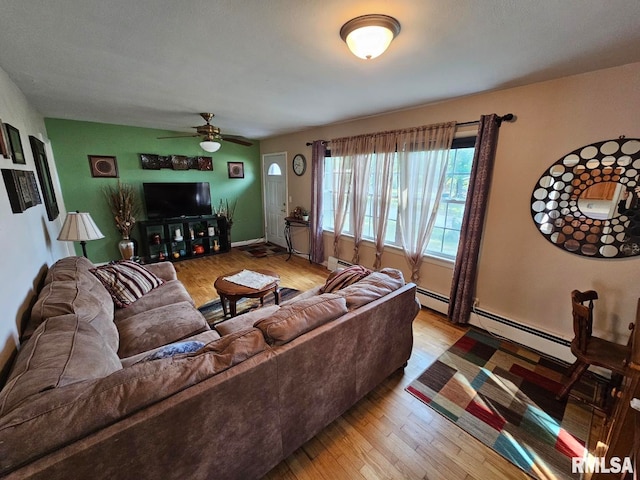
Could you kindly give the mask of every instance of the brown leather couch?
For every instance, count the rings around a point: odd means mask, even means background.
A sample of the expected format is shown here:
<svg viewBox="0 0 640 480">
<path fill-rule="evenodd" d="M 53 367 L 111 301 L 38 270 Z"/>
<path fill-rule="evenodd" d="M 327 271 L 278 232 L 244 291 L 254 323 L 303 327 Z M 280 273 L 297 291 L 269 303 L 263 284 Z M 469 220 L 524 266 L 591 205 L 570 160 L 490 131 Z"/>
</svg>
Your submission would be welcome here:
<svg viewBox="0 0 640 480">
<path fill-rule="evenodd" d="M 148 267 L 167 281 L 124 309 L 115 309 L 104 288 L 88 270 L 94 266 L 81 256 L 58 261 L 50 270 L 35 305 L 25 338 L 0 398 L 0 475 L 10 478 L 66 479 L 73 478 L 253 479 L 263 475 L 357 402 L 389 375 L 406 364 L 412 349 L 412 322 L 419 308 L 415 298 L 415 284 L 405 284 L 398 270 L 379 271 L 335 293 L 306 292 L 283 305 L 260 309 L 221 324 L 222 335 L 207 326 L 168 262 Z M 165 345 L 194 340 L 204 343 L 197 351 L 151 360 L 149 355 L 165 350 Z"/>
</svg>

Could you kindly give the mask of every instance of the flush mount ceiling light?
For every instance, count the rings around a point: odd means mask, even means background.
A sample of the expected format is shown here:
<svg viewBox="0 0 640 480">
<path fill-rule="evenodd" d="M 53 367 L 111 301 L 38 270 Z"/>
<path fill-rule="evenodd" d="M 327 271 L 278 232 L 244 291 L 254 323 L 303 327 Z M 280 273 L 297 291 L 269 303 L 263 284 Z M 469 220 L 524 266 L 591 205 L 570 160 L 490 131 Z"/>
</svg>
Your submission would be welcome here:
<svg viewBox="0 0 640 480">
<path fill-rule="evenodd" d="M 394 18 L 386 15 L 378 14 L 372 14 L 357 17 L 349 21 L 343 25 L 340 31 L 340 36 L 346 43 L 353 54 L 363 59 L 372 59 L 378 57 L 387 49 L 391 42 L 400 33 L 400 23 Z"/>
</svg>

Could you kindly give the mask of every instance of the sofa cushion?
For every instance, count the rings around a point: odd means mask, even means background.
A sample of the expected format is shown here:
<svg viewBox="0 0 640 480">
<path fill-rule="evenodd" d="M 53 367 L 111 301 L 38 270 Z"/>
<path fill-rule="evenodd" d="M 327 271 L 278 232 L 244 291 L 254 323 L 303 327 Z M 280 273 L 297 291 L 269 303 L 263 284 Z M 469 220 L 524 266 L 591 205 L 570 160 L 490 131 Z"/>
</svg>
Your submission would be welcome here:
<svg viewBox="0 0 640 480">
<path fill-rule="evenodd" d="M 88 271 L 96 266 L 93 263 L 85 257 L 72 256 L 63 258 L 54 263 L 48 270 L 44 283 L 45 285 L 54 281 L 60 281 L 77 280 L 79 276 L 85 276 L 96 283 L 100 282 Z"/>
<path fill-rule="evenodd" d="M 321 287 L 320 293 L 330 293 L 348 286 L 358 281 L 372 273 L 372 271 L 360 265 L 353 265 L 344 269 L 336 270 L 329 275 L 324 286 Z"/>
<path fill-rule="evenodd" d="M 163 284 L 163 280 L 142 266 L 132 261 L 125 260 L 123 261 L 114 263 L 94 268 L 90 270 L 102 283 L 112 297 L 116 305 L 121 308 L 126 307 L 134 302 L 153 289 Z"/>
<path fill-rule="evenodd" d="M 149 292 L 141 298 L 126 308 L 116 308 L 114 312 L 114 320 L 117 326 L 122 321 L 137 314 L 162 306 L 170 305 L 181 302 L 187 302 L 193 306 L 195 304 L 183 284 L 177 280 L 164 282 L 165 283 Z"/>
<path fill-rule="evenodd" d="M 32 395 L 48 390 L 87 380 L 105 377 L 122 368 L 120 361 L 115 353 L 105 342 L 100 334 L 90 325 L 75 315 L 71 314 L 48 319 L 39 326 L 32 336 L 20 350 L 4 389 L 0 393 L 0 416 L 8 412 Z"/>
<path fill-rule="evenodd" d="M 42 322 L 49 318 L 70 314 L 76 314 L 80 319 L 89 323 L 102 335 L 106 343 L 116 352 L 118 347 L 118 331 L 113 321 L 114 310 L 113 301 L 102 285 L 90 274 L 83 275 L 78 272 L 76 280 L 54 280 L 44 285 L 31 311 L 30 320 L 23 334 L 23 339 L 28 339 Z"/>
<path fill-rule="evenodd" d="M 310 289 L 303 292 L 285 301 L 280 303 L 280 306 L 282 306 L 311 298 L 321 294 L 321 290 L 322 286 L 315 286 Z"/>
<path fill-rule="evenodd" d="M 402 272 L 396 269 L 386 268 L 378 272 L 374 272 L 355 283 L 335 293 L 346 299 L 349 311 L 353 310 L 384 296 L 401 287 L 405 284 Z"/>
<path fill-rule="evenodd" d="M 334 294 L 323 294 L 308 299 L 296 302 L 283 306 L 271 316 L 257 321 L 254 326 L 262 331 L 268 343 L 274 345 L 282 345 L 315 328 L 348 312 L 345 299 Z"/>
<path fill-rule="evenodd" d="M 82 382 L 38 394 L 0 418 L 0 471 L 8 470 L 84 437 L 217 374 L 262 352 L 267 348 L 261 332 L 256 329 L 250 329 L 217 340 L 207 345 L 196 353 L 184 354 L 156 361 L 140 363 L 129 368 L 122 369 L 104 378 Z M 34 443 L 33 432 L 39 432 L 38 440 Z M 58 428 L 50 428 L 53 424 Z"/>
<path fill-rule="evenodd" d="M 181 340 L 210 329 L 203 315 L 188 302 L 179 302 L 175 304 L 161 306 L 138 314 L 125 319 L 117 323 L 120 336 L 120 343 L 118 354 L 121 358 L 124 358 Z"/>
<path fill-rule="evenodd" d="M 172 262 L 166 261 L 161 262 L 146 264 L 144 266 L 146 269 L 162 279 L 166 281 L 177 280 L 177 276 L 176 271 L 174 266 Z"/>
<path fill-rule="evenodd" d="M 280 309 L 280 305 L 268 305 L 237 316 L 230 319 L 219 322 L 214 327 L 217 332 L 222 336 L 249 328 L 253 327 L 259 320 L 269 317 Z"/>
</svg>

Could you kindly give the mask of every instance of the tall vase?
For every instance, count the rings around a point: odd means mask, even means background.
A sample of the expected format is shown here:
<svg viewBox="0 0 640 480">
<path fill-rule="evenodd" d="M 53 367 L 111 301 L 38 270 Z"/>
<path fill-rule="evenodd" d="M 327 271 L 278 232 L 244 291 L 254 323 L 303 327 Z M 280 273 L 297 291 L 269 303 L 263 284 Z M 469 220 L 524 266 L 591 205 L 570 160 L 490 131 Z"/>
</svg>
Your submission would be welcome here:
<svg viewBox="0 0 640 480">
<path fill-rule="evenodd" d="M 118 247 L 120 251 L 121 255 L 124 260 L 130 260 L 134 256 L 135 252 L 135 246 L 133 241 L 127 236 L 123 236 L 123 239 L 118 243 Z"/>
</svg>

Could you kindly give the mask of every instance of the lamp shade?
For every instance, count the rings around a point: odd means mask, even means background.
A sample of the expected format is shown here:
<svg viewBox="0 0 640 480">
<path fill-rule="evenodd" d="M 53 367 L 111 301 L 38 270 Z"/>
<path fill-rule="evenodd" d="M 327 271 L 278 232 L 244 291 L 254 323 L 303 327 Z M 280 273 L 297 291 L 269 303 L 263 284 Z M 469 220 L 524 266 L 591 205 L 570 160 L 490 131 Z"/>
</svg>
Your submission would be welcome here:
<svg viewBox="0 0 640 480">
<path fill-rule="evenodd" d="M 353 54 L 363 59 L 372 59 L 377 57 L 384 53 L 392 41 L 400 32 L 400 24 L 395 18 L 385 15 L 373 14 L 357 17 L 344 24 L 340 31 L 340 35 L 347 45 Z"/>
<path fill-rule="evenodd" d="M 217 141 L 207 140 L 200 142 L 200 146 L 204 151 L 208 152 L 213 153 L 219 150 L 221 146 L 221 143 Z"/>
<path fill-rule="evenodd" d="M 104 237 L 88 212 L 71 212 L 66 214 L 67 216 L 57 239 L 61 241 L 87 241 L 100 239 Z"/>
</svg>

